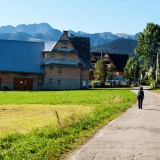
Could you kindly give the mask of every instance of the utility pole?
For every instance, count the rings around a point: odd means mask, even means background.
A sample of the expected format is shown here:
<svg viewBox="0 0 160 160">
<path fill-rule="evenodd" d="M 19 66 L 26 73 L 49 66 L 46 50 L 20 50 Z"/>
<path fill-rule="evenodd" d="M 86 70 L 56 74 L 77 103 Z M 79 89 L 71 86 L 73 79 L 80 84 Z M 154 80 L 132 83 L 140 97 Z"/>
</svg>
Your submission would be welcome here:
<svg viewBox="0 0 160 160">
<path fill-rule="evenodd" d="M 158 48 L 157 56 L 156 69 L 156 83 L 158 80 L 158 76 L 159 64 L 159 54 L 160 50 Z"/>
<path fill-rule="evenodd" d="M 134 84 L 136 84 L 136 77 L 137 65 L 136 65 L 134 69 Z"/>
</svg>

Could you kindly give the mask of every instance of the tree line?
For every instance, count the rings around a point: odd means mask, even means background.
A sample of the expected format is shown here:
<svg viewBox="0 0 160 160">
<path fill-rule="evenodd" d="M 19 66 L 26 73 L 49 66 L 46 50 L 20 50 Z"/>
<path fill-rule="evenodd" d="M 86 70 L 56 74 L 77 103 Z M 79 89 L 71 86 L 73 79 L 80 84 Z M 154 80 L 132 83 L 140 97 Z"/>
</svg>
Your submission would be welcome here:
<svg viewBox="0 0 160 160">
<path fill-rule="evenodd" d="M 155 83 L 159 83 L 158 76 L 159 71 L 159 67 L 158 65 L 159 59 L 158 55 L 160 50 L 160 26 L 157 24 L 152 23 L 148 23 L 146 27 L 143 32 L 140 33 L 138 37 L 138 43 L 136 48 L 135 46 L 135 52 L 136 56 L 132 57 L 130 57 L 124 69 L 124 74 L 126 78 L 136 81 L 136 79 L 142 80 L 145 79 L 149 81 L 151 85 L 152 84 Z"/>
<path fill-rule="evenodd" d="M 128 59 L 127 63 L 124 69 L 124 75 L 126 78 L 128 80 L 135 83 L 138 81 L 141 83 L 144 82 L 148 85 L 149 84 L 153 86 L 153 84 L 158 84 L 160 81 L 159 72 L 159 68 L 158 61 L 159 63 L 160 43 L 160 26 L 157 24 L 152 23 L 148 23 L 146 27 L 143 32 L 139 33 L 138 38 L 137 47 L 134 48 L 135 55 L 134 55 Z M 97 61 L 97 62 L 95 66 L 94 73 L 95 80 L 97 80 L 103 83 L 105 82 L 106 76 L 108 76 L 107 69 L 106 71 L 105 63 L 101 60 Z"/>
</svg>

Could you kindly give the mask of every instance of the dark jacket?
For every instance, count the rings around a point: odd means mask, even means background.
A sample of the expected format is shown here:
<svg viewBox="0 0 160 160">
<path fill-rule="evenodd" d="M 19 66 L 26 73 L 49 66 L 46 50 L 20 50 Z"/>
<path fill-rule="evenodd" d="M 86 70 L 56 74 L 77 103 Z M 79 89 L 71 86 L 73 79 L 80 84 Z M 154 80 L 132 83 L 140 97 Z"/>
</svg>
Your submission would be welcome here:
<svg viewBox="0 0 160 160">
<path fill-rule="evenodd" d="M 137 97 L 138 99 L 142 99 L 143 101 L 144 95 L 144 91 L 143 90 L 139 90 Z"/>
</svg>

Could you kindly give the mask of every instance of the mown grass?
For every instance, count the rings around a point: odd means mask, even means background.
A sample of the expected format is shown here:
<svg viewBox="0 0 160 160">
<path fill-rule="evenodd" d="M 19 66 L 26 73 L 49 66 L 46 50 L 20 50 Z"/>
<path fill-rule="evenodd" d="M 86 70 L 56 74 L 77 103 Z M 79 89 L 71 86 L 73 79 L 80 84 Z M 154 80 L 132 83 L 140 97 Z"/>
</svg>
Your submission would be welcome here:
<svg viewBox="0 0 160 160">
<path fill-rule="evenodd" d="M 103 103 L 101 102 L 105 99 L 103 98 L 110 99 L 115 95 L 117 91 L 120 92 L 125 92 L 126 89 L 120 90 L 112 90 L 114 89 L 108 90 L 102 90 L 96 89 L 98 90 L 85 90 L 77 91 L 79 90 L 71 91 L 58 91 L 54 92 L 50 91 L 43 92 L 1 92 L 0 97 L 0 104 L 54 104 L 86 104 L 84 105 L 91 104 L 96 104 Z"/>
<path fill-rule="evenodd" d="M 11 105 L 26 107 L 34 104 L 41 109 L 47 105 L 55 106 L 60 105 L 65 105 L 65 107 L 70 106 L 75 106 L 77 112 L 76 114 L 78 118 L 75 120 L 71 118 L 71 120 L 62 126 L 55 127 L 54 125 L 50 124 L 39 126 L 38 128 L 31 130 L 24 134 L 20 133 L 16 133 L 0 137 L 0 159 L 43 159 L 61 159 L 66 153 L 74 148 L 79 144 L 83 142 L 88 137 L 92 135 L 97 129 L 101 127 L 109 121 L 125 111 L 129 107 L 136 101 L 136 95 L 129 90 L 120 90 L 97 90 L 75 91 L 67 91 L 45 92 L 1 92 L 0 99 L 0 103 L 3 107 L 6 106 Z M 77 114 L 81 110 L 85 109 L 85 107 L 89 107 L 88 111 L 82 113 L 84 114 Z M 63 112 L 60 116 L 60 120 L 62 121 Z M 46 119 L 49 117 L 46 115 Z"/>
</svg>

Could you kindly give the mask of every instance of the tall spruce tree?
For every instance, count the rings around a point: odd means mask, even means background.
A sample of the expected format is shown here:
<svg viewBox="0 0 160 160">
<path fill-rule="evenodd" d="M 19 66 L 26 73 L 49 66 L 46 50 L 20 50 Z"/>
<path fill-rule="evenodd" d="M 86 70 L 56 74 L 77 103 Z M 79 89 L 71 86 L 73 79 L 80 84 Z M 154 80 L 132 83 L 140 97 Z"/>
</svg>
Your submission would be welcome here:
<svg viewBox="0 0 160 160">
<path fill-rule="evenodd" d="M 105 62 L 101 60 L 98 60 L 96 64 L 95 65 L 94 75 L 96 81 L 97 80 L 103 83 L 104 83 L 107 75 L 107 70 L 106 69 Z"/>
</svg>

